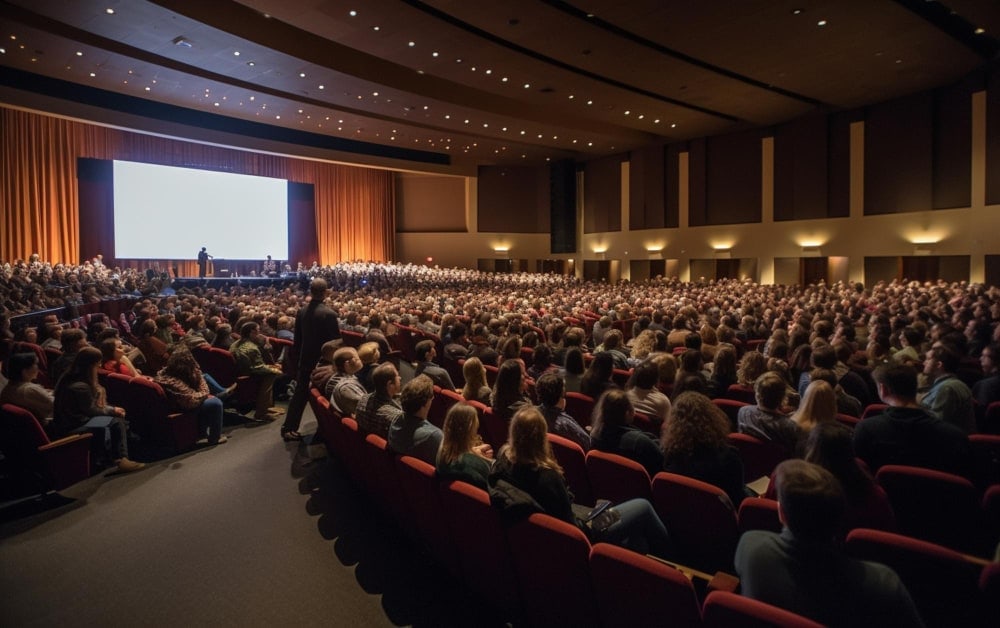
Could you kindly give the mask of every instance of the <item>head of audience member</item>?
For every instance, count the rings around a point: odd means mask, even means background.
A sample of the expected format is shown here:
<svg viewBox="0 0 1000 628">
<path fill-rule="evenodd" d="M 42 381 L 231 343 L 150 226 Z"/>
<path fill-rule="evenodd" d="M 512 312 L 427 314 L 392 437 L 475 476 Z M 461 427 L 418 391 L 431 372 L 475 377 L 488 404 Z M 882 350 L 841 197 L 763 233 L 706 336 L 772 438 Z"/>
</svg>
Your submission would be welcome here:
<svg viewBox="0 0 1000 628">
<path fill-rule="evenodd" d="M 661 445 L 666 457 L 684 457 L 694 455 L 698 450 L 719 451 L 724 450 L 728 443 L 728 437 L 731 427 L 730 422 L 725 413 L 703 394 L 691 391 L 687 391 L 677 396 L 672 403 L 670 413 L 663 426 Z"/>
<path fill-rule="evenodd" d="M 656 363 L 652 360 L 646 360 L 634 368 L 631 380 L 633 387 L 640 390 L 647 391 L 654 389 L 659 381 L 659 369 Z"/>
<path fill-rule="evenodd" d="M 984 374 L 988 376 L 992 375 L 998 372 L 998 368 L 1000 368 L 1000 359 L 997 358 L 1000 356 L 1000 344 L 996 343 L 989 343 L 982 351 L 980 355 L 980 364 Z"/>
<path fill-rule="evenodd" d="M 549 372 L 542 375 L 536 382 L 536 393 L 539 399 L 540 405 L 552 408 L 559 407 L 565 396 L 565 383 L 563 379 L 553 372 Z"/>
<path fill-rule="evenodd" d="M 534 348 L 533 352 L 532 361 L 533 367 L 539 371 L 543 371 L 549 368 L 552 364 L 552 350 L 547 344 L 540 344 Z"/>
<path fill-rule="evenodd" d="M 565 369 L 568 374 L 577 375 L 582 375 L 585 371 L 585 364 L 582 351 L 577 347 L 572 347 L 566 352 L 565 361 Z"/>
<path fill-rule="evenodd" d="M 367 366 L 376 363 L 380 358 L 379 344 L 376 342 L 365 342 L 360 345 L 357 350 L 363 365 Z"/>
<path fill-rule="evenodd" d="M 601 351 L 594 356 L 592 361 L 585 374 L 585 378 L 592 379 L 598 382 L 603 382 L 611 379 L 613 375 L 614 365 L 613 357 L 610 353 Z"/>
<path fill-rule="evenodd" d="M 98 383 L 97 378 L 98 369 L 101 363 L 102 357 L 101 351 L 96 348 L 88 346 L 84 346 L 75 355 L 68 370 L 62 377 L 57 385 L 57 390 L 62 383 L 70 383 L 78 381 L 87 382 L 96 393 Z"/>
<path fill-rule="evenodd" d="M 438 464 L 448 464 L 458 461 L 465 453 L 470 453 L 479 440 L 478 431 L 479 425 L 478 414 L 475 408 L 465 403 L 456 403 L 450 407 L 444 420 L 442 431 L 443 437 L 437 460 Z"/>
<path fill-rule="evenodd" d="M 433 389 L 434 385 L 432 380 L 427 375 L 419 375 L 411 380 L 402 388 L 400 396 L 400 404 L 404 412 L 408 415 L 426 419 L 431 404 L 433 400 L 434 393 Z"/>
<path fill-rule="evenodd" d="M 923 371 L 931 381 L 943 375 L 955 373 L 958 369 L 960 364 L 961 358 L 960 354 L 949 345 L 942 343 L 936 343 L 926 352 Z"/>
<path fill-rule="evenodd" d="M 658 368 L 659 380 L 659 385 L 667 386 L 675 384 L 677 370 L 677 360 L 672 354 L 666 353 L 657 353 L 653 360 L 656 364 Z"/>
<path fill-rule="evenodd" d="M 461 323 L 457 323 L 451 327 L 450 335 L 452 343 L 462 345 L 467 344 L 467 327 Z"/>
<path fill-rule="evenodd" d="M 872 372 L 872 377 L 876 384 L 879 397 L 883 402 L 891 406 L 903 406 L 915 404 L 917 389 L 917 370 L 909 365 L 889 363 L 878 367 Z"/>
<path fill-rule="evenodd" d="M 517 411 L 513 416 L 510 423 L 507 444 L 501 451 L 501 455 L 505 455 L 510 462 L 516 465 L 522 465 L 535 469 L 552 469 L 562 475 L 562 469 L 554 457 L 547 436 L 548 431 L 546 420 L 539 410 L 532 406 L 525 406 Z"/>
<path fill-rule="evenodd" d="M 592 435 L 595 439 L 601 437 L 601 432 L 608 426 L 622 427 L 632 424 L 634 417 L 634 408 L 626 393 L 619 389 L 611 389 L 602 394 L 595 405 L 592 418 Z"/>
<path fill-rule="evenodd" d="M 835 369 L 837 360 L 835 349 L 830 345 L 825 342 L 813 348 L 810 360 L 813 368 Z"/>
<path fill-rule="evenodd" d="M 500 350 L 500 359 L 505 360 L 520 359 L 521 355 L 522 342 L 520 336 L 513 335 L 505 339 L 502 344 Z"/>
<path fill-rule="evenodd" d="M 827 381 L 810 381 L 806 389 L 799 406 L 792 418 L 803 430 L 810 431 L 816 424 L 836 422 L 836 396 L 833 388 Z"/>
<path fill-rule="evenodd" d="M 313 301 L 319 302 L 323 302 L 329 294 L 329 286 L 325 279 L 321 278 L 314 278 L 310 283 L 310 294 Z"/>
<path fill-rule="evenodd" d="M 700 372 L 703 366 L 704 362 L 702 354 L 698 349 L 688 348 L 681 356 L 681 370 L 686 373 L 696 373 Z"/>
<path fill-rule="evenodd" d="M 757 351 L 747 351 L 740 361 L 739 366 L 737 371 L 739 383 L 746 386 L 754 386 L 758 378 L 767 371 L 767 358 L 761 353 Z"/>
<path fill-rule="evenodd" d="M 463 396 L 468 400 L 478 400 L 478 396 L 479 392 L 482 388 L 487 386 L 487 377 L 485 368 L 481 361 L 476 357 L 471 357 L 466 359 L 463 365 L 463 376 L 465 380 L 465 385 L 463 389 Z"/>
<path fill-rule="evenodd" d="M 758 377 L 754 384 L 754 391 L 758 407 L 764 410 L 773 412 L 778 410 L 784 400 L 786 393 L 786 382 L 776 373 L 768 371 Z"/>
<path fill-rule="evenodd" d="M 338 338 L 337 340 L 331 340 L 324 343 L 321 347 L 321 353 L 320 362 L 324 364 L 334 364 L 334 356 L 339 347 L 343 344 L 341 342 Z"/>
<path fill-rule="evenodd" d="M 707 395 L 708 391 L 705 378 L 698 373 L 694 373 L 681 371 L 675 380 L 671 393 L 674 399 L 685 392 L 694 392 Z"/>
<path fill-rule="evenodd" d="M 336 370 L 340 373 L 348 375 L 352 375 L 356 373 L 361 369 L 363 365 L 356 349 L 352 347 L 342 347 L 337 349 L 333 356 L 333 363 Z"/>
<path fill-rule="evenodd" d="M 499 369 L 493 391 L 494 407 L 505 407 L 517 399 L 522 398 L 527 389 L 527 380 L 521 361 L 514 359 L 508 359 L 502 363 Z"/>
<path fill-rule="evenodd" d="M 773 474 L 779 505 L 779 518 L 797 540 L 812 544 L 827 544 L 833 541 L 839 530 L 846 505 L 842 488 L 833 474 L 818 465 L 798 459 L 791 459 L 780 463 Z"/>
<path fill-rule="evenodd" d="M 374 388 L 376 394 L 388 397 L 393 397 L 400 393 L 401 387 L 401 381 L 400 376 L 395 366 L 390 362 L 386 362 L 375 368 L 372 372 L 372 380 Z"/>
<path fill-rule="evenodd" d="M 178 344 L 170 354 L 164 367 L 162 373 L 180 379 L 196 390 L 200 387 L 202 378 L 202 373 L 198 364 L 191 351 L 181 344 Z"/>
<path fill-rule="evenodd" d="M 713 361 L 713 375 L 715 379 L 722 381 L 737 382 L 737 355 L 735 347 L 728 343 L 720 343 Z"/>
<path fill-rule="evenodd" d="M 26 352 L 24 353 L 16 353 L 10 356 L 6 368 L 9 380 L 14 383 L 25 383 L 32 382 L 37 376 L 39 372 L 39 362 L 36 354 L 32 352 Z"/>
<path fill-rule="evenodd" d="M 837 478 L 849 501 L 862 501 L 869 494 L 873 481 L 858 463 L 853 443 L 853 432 L 847 427 L 836 422 L 819 423 L 811 429 L 806 441 L 804 460 L 818 465 L 829 471 Z"/>
<path fill-rule="evenodd" d="M 61 336 L 62 349 L 63 353 L 73 354 L 79 351 L 83 348 L 87 346 L 86 335 L 83 330 L 76 328 L 71 328 L 64 331 Z"/>
<path fill-rule="evenodd" d="M 104 362 L 112 361 L 113 362 L 120 360 L 124 353 L 121 340 L 116 337 L 109 337 L 101 341 L 99 347 Z"/>
<path fill-rule="evenodd" d="M 425 339 L 418 342 L 415 346 L 415 353 L 418 362 L 433 362 L 433 361 L 437 354 L 434 341 L 429 339 Z"/>
<path fill-rule="evenodd" d="M 605 351 L 619 350 L 623 343 L 623 336 L 621 330 L 613 329 L 608 331 L 604 338 L 603 345 Z"/>
</svg>

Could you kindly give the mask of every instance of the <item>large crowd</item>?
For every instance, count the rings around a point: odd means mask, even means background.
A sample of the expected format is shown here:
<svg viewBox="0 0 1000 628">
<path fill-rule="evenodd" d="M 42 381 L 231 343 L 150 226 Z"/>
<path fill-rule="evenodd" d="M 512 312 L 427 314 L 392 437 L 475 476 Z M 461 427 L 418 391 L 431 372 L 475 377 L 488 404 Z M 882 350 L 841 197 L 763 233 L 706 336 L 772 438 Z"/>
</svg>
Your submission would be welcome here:
<svg viewBox="0 0 1000 628">
<path fill-rule="evenodd" d="M 798 520 L 799 543 L 823 545 L 852 526 L 894 529 L 891 507 L 872 477 L 884 464 L 905 464 L 942 470 L 981 482 L 983 469 L 974 468 L 967 435 L 1000 427 L 988 423 L 988 404 L 1000 400 L 1000 293 L 997 288 L 965 282 L 879 282 L 870 286 L 846 282 L 802 286 L 762 285 L 747 279 L 686 281 L 660 277 L 644 282 L 593 282 L 555 274 L 501 273 L 358 261 L 305 269 L 284 281 L 257 286 L 234 282 L 218 288 L 208 283 L 169 291 L 169 277 L 106 268 L 98 258 L 79 267 L 51 266 L 35 259 L 2 266 L 3 340 L 57 347 L 87 359 L 61 363 L 78 383 L 94 381 L 97 365 L 155 377 L 165 386 L 183 378 L 189 408 L 201 408 L 206 399 L 229 394 L 188 358 L 175 357 L 202 343 L 233 351 L 243 372 L 269 380 L 257 402 L 256 417 L 274 420 L 280 413 L 270 396 L 287 354 L 265 339 L 296 340 L 296 319 L 307 304 L 321 301 L 336 314 L 336 336 L 349 331 L 361 342 L 347 347 L 340 336 L 310 350 L 322 357 L 304 372 L 298 364 L 298 384 L 320 388 L 341 414 L 357 416 L 360 431 L 382 435 L 390 449 L 434 463 L 442 477 L 457 477 L 494 492 L 522 491 L 537 509 L 574 523 L 577 519 L 559 467 L 543 435 L 550 431 L 581 446 L 631 457 L 653 475 L 664 470 L 701 479 L 722 489 L 735 506 L 748 494 L 743 464 L 726 437 L 735 430 L 774 444 L 789 458 L 804 459 L 809 466 L 781 468 L 769 493 L 794 510 L 813 499 L 847 527 Z M 674 550 L 668 532 L 646 502 L 618 504 L 589 534 L 671 559 Z M 135 304 L 115 322 L 95 317 L 95 328 L 66 348 L 66 322 L 51 314 L 43 325 L 11 325 L 13 315 L 114 296 L 131 295 Z M 781 541 L 754 538 L 736 554 L 746 590 L 767 580 L 758 569 L 795 569 L 788 538 Z M 426 422 L 436 386 L 455 391 L 471 402 L 485 403 L 506 427 L 500 437 L 483 444 L 476 413 L 463 403 L 451 408 L 440 429 Z M 404 383 L 391 358 L 400 333 L 416 337 L 413 378 Z M 208 444 L 220 443 L 221 404 L 210 403 L 200 416 Z M 759 596 L 818 618 L 837 616 L 771 592 Z M 123 426 L 110 456 L 126 471 L 142 467 L 127 460 Z M 567 409 L 567 392 L 582 393 L 594 403 L 585 417 Z M 747 403 L 729 418 L 711 399 L 733 399 L 743 392 Z M 298 439 L 298 416 L 281 428 L 286 441 Z M 121 409 L 104 404 L 99 411 L 121 427 Z M 867 406 L 885 404 L 877 417 L 857 422 Z M 896 606 L 909 614 L 907 597 L 895 591 Z M 63 373 L 49 372 L 58 399 Z M 108 346 L 101 361 L 87 345 Z"/>
</svg>

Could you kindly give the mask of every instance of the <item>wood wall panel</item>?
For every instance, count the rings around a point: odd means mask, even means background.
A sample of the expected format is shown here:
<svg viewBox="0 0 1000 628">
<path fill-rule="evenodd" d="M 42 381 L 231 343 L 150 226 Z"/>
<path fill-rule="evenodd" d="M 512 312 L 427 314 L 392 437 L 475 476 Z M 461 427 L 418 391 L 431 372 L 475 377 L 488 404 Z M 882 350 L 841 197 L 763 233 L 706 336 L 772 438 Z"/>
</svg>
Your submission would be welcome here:
<svg viewBox="0 0 1000 628">
<path fill-rule="evenodd" d="M 933 134 L 932 123 L 933 97 L 929 91 L 868 107 L 865 116 L 864 165 L 864 214 L 869 215 L 893 214 L 930 209 L 932 200 L 932 140 Z"/>
<path fill-rule="evenodd" d="M 760 222 L 762 214 L 762 167 L 761 130 L 743 132 L 708 138 L 705 157 L 706 191 L 704 225 L 738 224 Z"/>
<path fill-rule="evenodd" d="M 548 233 L 550 228 L 549 195 L 549 169 L 545 167 L 520 167 L 482 166 L 478 172 L 478 232 L 516 233 Z"/>
<path fill-rule="evenodd" d="M 584 233 L 612 232 L 621 230 L 621 170 L 622 156 L 617 155 L 587 162 L 584 171 Z"/>
</svg>

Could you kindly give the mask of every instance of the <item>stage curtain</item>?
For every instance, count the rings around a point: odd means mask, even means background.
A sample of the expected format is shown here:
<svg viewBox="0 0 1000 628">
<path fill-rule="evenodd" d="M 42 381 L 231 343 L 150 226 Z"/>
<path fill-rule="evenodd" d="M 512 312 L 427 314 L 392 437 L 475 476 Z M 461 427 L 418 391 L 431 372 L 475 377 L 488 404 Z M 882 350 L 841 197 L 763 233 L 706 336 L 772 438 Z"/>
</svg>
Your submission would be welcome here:
<svg viewBox="0 0 1000 628">
<path fill-rule="evenodd" d="M 76 263 L 110 249 L 111 234 L 105 228 L 81 241 L 77 167 L 77 158 L 120 159 L 189 167 L 219 169 L 239 173 L 282 178 L 315 185 L 316 248 L 320 265 L 355 259 L 389 261 L 393 259 L 395 238 L 394 182 L 392 172 L 243 151 L 137 133 L 7 108 L 0 106 L 0 188 L 3 200 L 0 217 L 0 259 L 11 260 L 35 253 L 52 262 Z M 164 272 L 177 265 L 182 276 L 193 274 L 196 265 L 193 259 L 156 261 Z M 153 261 L 105 260 L 142 268 L 153 266 Z"/>
</svg>

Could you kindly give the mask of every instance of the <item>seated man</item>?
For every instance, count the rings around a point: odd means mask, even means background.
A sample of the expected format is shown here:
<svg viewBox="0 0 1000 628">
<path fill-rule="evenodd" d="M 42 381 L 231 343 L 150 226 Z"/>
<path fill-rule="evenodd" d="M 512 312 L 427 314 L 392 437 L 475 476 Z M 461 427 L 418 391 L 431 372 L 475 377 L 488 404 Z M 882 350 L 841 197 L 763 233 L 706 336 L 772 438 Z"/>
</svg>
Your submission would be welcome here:
<svg viewBox="0 0 1000 628">
<path fill-rule="evenodd" d="M 455 387 L 449 373 L 444 369 L 433 362 L 436 355 L 435 343 L 428 338 L 417 343 L 415 349 L 417 360 L 417 364 L 415 372 L 416 375 L 427 375 L 432 381 L 436 385 L 444 389 L 454 391 Z"/>
<path fill-rule="evenodd" d="M 466 358 L 469 352 L 468 348 L 467 327 L 461 323 L 456 323 L 451 330 L 451 341 L 444 348 L 444 353 L 447 358 L 455 361 Z"/>
<path fill-rule="evenodd" d="M 586 452 L 592 447 L 590 435 L 584 429 L 574 418 L 565 412 L 566 401 L 565 396 L 565 383 L 559 375 L 553 372 L 549 372 L 542 375 L 536 382 L 536 391 L 540 402 L 537 406 L 547 423 L 549 432 L 570 440 L 576 443 Z"/>
<path fill-rule="evenodd" d="M 395 366 L 388 362 L 377 367 L 373 372 L 372 377 L 375 390 L 364 397 L 357 404 L 355 417 L 358 424 L 359 431 L 364 434 L 372 433 L 388 439 L 389 426 L 395 419 L 403 414 L 403 409 L 394 397 L 400 393 L 401 387 L 401 379 Z"/>
<path fill-rule="evenodd" d="M 80 350 L 88 345 L 85 332 L 77 328 L 71 328 L 62 332 L 61 337 L 61 346 L 62 354 L 49 365 L 49 371 L 48 375 L 51 382 L 55 385 L 63 374 L 67 372 L 77 354 Z"/>
<path fill-rule="evenodd" d="M 818 465 L 795 459 L 781 462 L 774 474 L 779 505 L 779 518 L 785 527 L 780 535 L 770 531 L 750 530 L 742 536 L 736 551 L 735 564 L 744 596 L 783 608 L 829 626 L 923 626 L 922 621 L 908 592 L 895 572 L 886 566 L 846 557 L 835 540 L 845 508 L 845 497 L 839 484 L 832 474 Z"/>
<path fill-rule="evenodd" d="M 966 384 L 955 375 L 959 367 L 961 358 L 957 351 L 944 344 L 935 344 L 926 354 L 923 371 L 932 385 L 920 402 L 923 407 L 938 418 L 960 428 L 967 434 L 975 432 L 975 417 L 972 392 Z"/>
<path fill-rule="evenodd" d="M 349 347 L 341 347 L 334 355 L 334 365 L 337 372 L 330 380 L 334 384 L 330 399 L 331 405 L 344 416 L 353 416 L 359 402 L 367 393 L 355 375 L 362 368 L 362 362 L 356 349 Z"/>
<path fill-rule="evenodd" d="M 740 407 L 737 418 L 739 432 L 752 436 L 761 440 L 774 442 L 782 447 L 789 456 L 793 456 L 802 432 L 794 421 L 779 411 L 786 393 L 786 384 L 780 376 L 773 372 L 766 372 L 755 380 L 754 386 L 757 405 Z"/>
<path fill-rule="evenodd" d="M 374 392 L 374 384 L 372 378 L 373 371 L 378 367 L 379 360 L 381 356 L 377 342 L 364 342 L 358 349 L 358 353 L 363 365 L 360 371 L 355 374 L 367 392 Z"/>
<path fill-rule="evenodd" d="M 230 350 L 236 362 L 237 372 L 240 376 L 248 375 L 257 381 L 258 391 L 256 402 L 254 418 L 258 420 L 274 420 L 285 412 L 281 409 L 274 407 L 273 398 L 274 381 L 280 373 L 280 367 L 265 364 L 259 343 L 264 341 L 257 322 L 246 322 L 240 329 L 241 338 L 230 346 Z"/>
<path fill-rule="evenodd" d="M 320 358 L 310 374 L 310 381 L 311 385 L 320 391 L 325 392 L 327 384 L 331 379 L 336 371 L 333 360 L 338 347 L 342 344 L 340 339 L 328 341 L 321 346 L 321 354 Z"/>
<path fill-rule="evenodd" d="M 394 420 L 390 426 L 387 441 L 389 449 L 399 454 L 411 456 L 435 466 L 438 451 L 444 438 L 441 430 L 426 420 L 433 398 L 433 382 L 425 375 L 419 375 L 405 385 L 401 393 L 401 403 L 404 414 Z"/>
<path fill-rule="evenodd" d="M 968 437 L 961 429 L 934 416 L 916 402 L 917 374 L 915 368 L 905 365 L 890 364 L 878 367 L 873 373 L 879 396 L 890 407 L 882 414 L 866 418 L 855 427 L 854 445 L 857 456 L 866 462 L 873 474 L 886 464 L 895 464 L 930 468 L 968 477 L 971 472 L 971 451 Z"/>
</svg>

